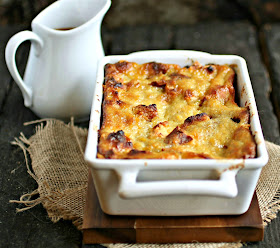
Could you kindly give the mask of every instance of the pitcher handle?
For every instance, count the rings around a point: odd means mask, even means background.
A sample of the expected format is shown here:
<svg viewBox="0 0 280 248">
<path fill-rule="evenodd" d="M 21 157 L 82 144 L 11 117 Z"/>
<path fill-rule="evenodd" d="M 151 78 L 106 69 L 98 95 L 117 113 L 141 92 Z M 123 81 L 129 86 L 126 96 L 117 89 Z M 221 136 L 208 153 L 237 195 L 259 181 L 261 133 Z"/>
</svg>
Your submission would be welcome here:
<svg viewBox="0 0 280 248">
<path fill-rule="evenodd" d="M 36 52 L 35 55 L 38 56 L 43 46 L 43 42 L 41 38 L 33 32 L 29 31 L 25 30 L 27 31 L 22 31 L 18 33 L 11 37 L 7 44 L 5 51 L 5 58 L 8 69 L 11 75 L 19 87 L 22 92 L 24 99 L 24 103 L 26 107 L 31 107 L 32 103 L 32 91 L 31 87 L 27 86 L 25 82 L 23 80 L 19 73 L 16 65 L 16 61 L 15 57 L 17 49 L 23 42 L 29 40 L 34 43 Z"/>
</svg>

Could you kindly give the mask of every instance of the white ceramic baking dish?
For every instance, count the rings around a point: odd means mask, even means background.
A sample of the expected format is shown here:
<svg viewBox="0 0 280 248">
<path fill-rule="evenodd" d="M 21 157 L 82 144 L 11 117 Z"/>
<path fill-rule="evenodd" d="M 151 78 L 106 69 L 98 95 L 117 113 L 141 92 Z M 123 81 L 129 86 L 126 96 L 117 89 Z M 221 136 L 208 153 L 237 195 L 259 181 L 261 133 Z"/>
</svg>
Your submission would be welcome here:
<svg viewBox="0 0 280 248">
<path fill-rule="evenodd" d="M 85 154 L 85 158 L 91 169 L 101 208 L 105 213 L 113 215 L 142 215 L 165 216 L 210 215 L 234 215 L 246 212 L 250 204 L 262 167 L 267 163 L 268 157 L 249 76 L 245 60 L 239 56 L 229 55 L 213 55 L 197 51 L 167 50 L 165 51 L 147 51 L 118 56 L 107 56 L 99 64 L 98 72 L 91 113 L 88 138 Z M 189 65 L 196 61 L 202 64 L 235 64 L 237 76 L 237 93 L 240 97 L 240 106 L 249 106 L 250 112 L 251 129 L 257 144 L 257 157 L 253 159 L 235 159 L 221 160 L 203 159 L 169 160 L 145 159 L 135 160 L 101 159 L 97 158 L 98 131 L 100 127 L 102 98 L 103 94 L 104 69 L 105 63 L 117 63 L 120 59 L 140 63 L 152 62 L 173 63 L 183 66 Z"/>
</svg>

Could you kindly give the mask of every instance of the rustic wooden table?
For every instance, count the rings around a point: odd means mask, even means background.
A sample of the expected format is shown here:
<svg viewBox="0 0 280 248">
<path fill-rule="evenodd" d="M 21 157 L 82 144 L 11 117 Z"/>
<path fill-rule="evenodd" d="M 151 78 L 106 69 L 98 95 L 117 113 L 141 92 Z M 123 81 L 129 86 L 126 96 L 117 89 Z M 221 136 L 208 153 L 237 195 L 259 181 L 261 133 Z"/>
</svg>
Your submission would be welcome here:
<svg viewBox="0 0 280 248">
<path fill-rule="evenodd" d="M 180 49 L 197 50 L 220 54 L 234 54 L 242 56 L 246 59 L 257 103 L 265 139 L 280 145 L 279 127 L 280 113 L 280 45 L 280 24 L 266 25 L 257 29 L 246 22 L 212 22 L 205 24 L 198 24 L 191 26 L 147 26 L 127 27 L 111 30 L 102 29 L 102 37 L 106 54 L 126 54 L 134 51 L 156 49 Z M 68 221 L 60 221 L 54 225 L 48 218 L 46 212 L 42 206 L 38 205 L 34 208 L 21 213 L 16 213 L 16 205 L 9 203 L 9 199 L 17 199 L 24 193 L 31 192 L 36 188 L 36 184 L 26 171 L 23 153 L 20 148 L 12 146 L 10 142 L 22 132 L 27 136 L 33 135 L 34 126 L 23 126 L 24 122 L 39 119 L 30 110 L 24 107 L 21 93 L 9 74 L 4 61 L 4 49 L 9 38 L 15 33 L 27 27 L 21 26 L 0 27 L 0 54 L 1 58 L 0 69 L 1 80 L 0 95 L 0 159 L 2 163 L 0 169 L 0 185 L 1 189 L 0 200 L 0 247 L 82 247 L 82 234 Z M 265 248 L 280 247 L 280 218 L 276 218 L 266 228 L 263 242 L 249 243 L 247 247 L 260 247 Z M 28 53 L 29 43 L 20 46 L 17 56 L 17 61 L 19 68 L 23 73 Z M 85 247 L 97 247 L 100 245 L 84 246 Z M 87 123 L 81 124 L 86 127 Z"/>
</svg>

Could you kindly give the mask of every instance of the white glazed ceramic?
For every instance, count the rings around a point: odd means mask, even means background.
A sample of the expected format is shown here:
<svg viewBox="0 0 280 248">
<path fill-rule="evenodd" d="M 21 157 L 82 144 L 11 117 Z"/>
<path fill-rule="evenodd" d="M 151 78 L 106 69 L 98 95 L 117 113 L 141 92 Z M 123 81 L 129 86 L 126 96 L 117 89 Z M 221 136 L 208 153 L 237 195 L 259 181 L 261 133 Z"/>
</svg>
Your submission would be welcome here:
<svg viewBox="0 0 280 248">
<path fill-rule="evenodd" d="M 89 117 L 92 100 L 93 89 L 95 84 L 96 76 L 97 64 L 100 59 L 104 57 L 104 53 L 100 33 L 101 22 L 111 3 L 110 0 L 61 0 L 55 2 L 40 13 L 32 22 L 32 31 L 23 31 L 18 33 L 11 38 L 7 44 L 5 56 L 8 69 L 21 90 L 24 98 L 25 106 L 31 108 L 38 116 L 43 118 L 48 117 L 64 119 L 68 119 L 72 116 L 78 119 L 84 119 Z M 17 69 L 15 58 L 16 51 L 20 44 L 27 40 L 31 40 L 31 47 L 27 65 L 25 70 L 24 79 L 22 79 Z M 55 30 L 61 28 L 71 28 L 72 26 L 76 28 L 67 31 Z"/>
<path fill-rule="evenodd" d="M 108 56 L 103 58 L 99 65 L 97 80 L 93 101 L 85 159 L 89 162 L 100 203 L 104 212 L 115 215 L 168 215 L 172 216 L 181 215 L 224 215 L 244 213 L 248 209 L 262 168 L 268 161 L 268 157 L 262 132 L 249 76 L 245 60 L 239 56 L 229 55 L 212 55 L 205 53 L 193 51 L 152 51 L 138 52 L 123 56 Z M 209 63 L 220 64 L 235 64 L 237 76 L 237 93 L 240 97 L 240 106 L 249 106 L 250 112 L 251 129 L 257 144 L 257 157 L 253 159 L 229 159 L 225 160 L 201 159 L 167 160 L 146 159 L 134 160 L 96 159 L 98 136 L 98 130 L 100 126 L 102 95 L 102 86 L 104 79 L 104 65 L 108 63 L 114 63 L 120 60 L 124 60 L 142 63 L 154 61 L 164 63 L 175 63 L 181 66 L 191 65 L 193 61 L 197 61 L 204 65 Z"/>
</svg>

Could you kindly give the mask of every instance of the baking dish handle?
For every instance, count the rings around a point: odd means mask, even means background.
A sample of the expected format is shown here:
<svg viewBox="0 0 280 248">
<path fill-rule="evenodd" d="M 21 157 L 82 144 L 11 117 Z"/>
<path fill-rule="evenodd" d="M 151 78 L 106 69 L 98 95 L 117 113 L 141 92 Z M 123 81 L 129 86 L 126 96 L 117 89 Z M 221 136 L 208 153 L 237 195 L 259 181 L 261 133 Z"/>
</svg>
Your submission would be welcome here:
<svg viewBox="0 0 280 248">
<path fill-rule="evenodd" d="M 124 171 L 117 171 L 117 172 L 120 177 L 119 194 L 120 197 L 125 199 L 143 197 L 166 195 L 176 195 L 180 194 L 193 195 L 200 195 L 233 198 L 237 196 L 238 191 L 235 177 L 238 170 L 227 170 L 221 173 L 219 180 L 168 180 L 164 181 L 144 182 L 137 182 L 138 170 Z"/>
</svg>

